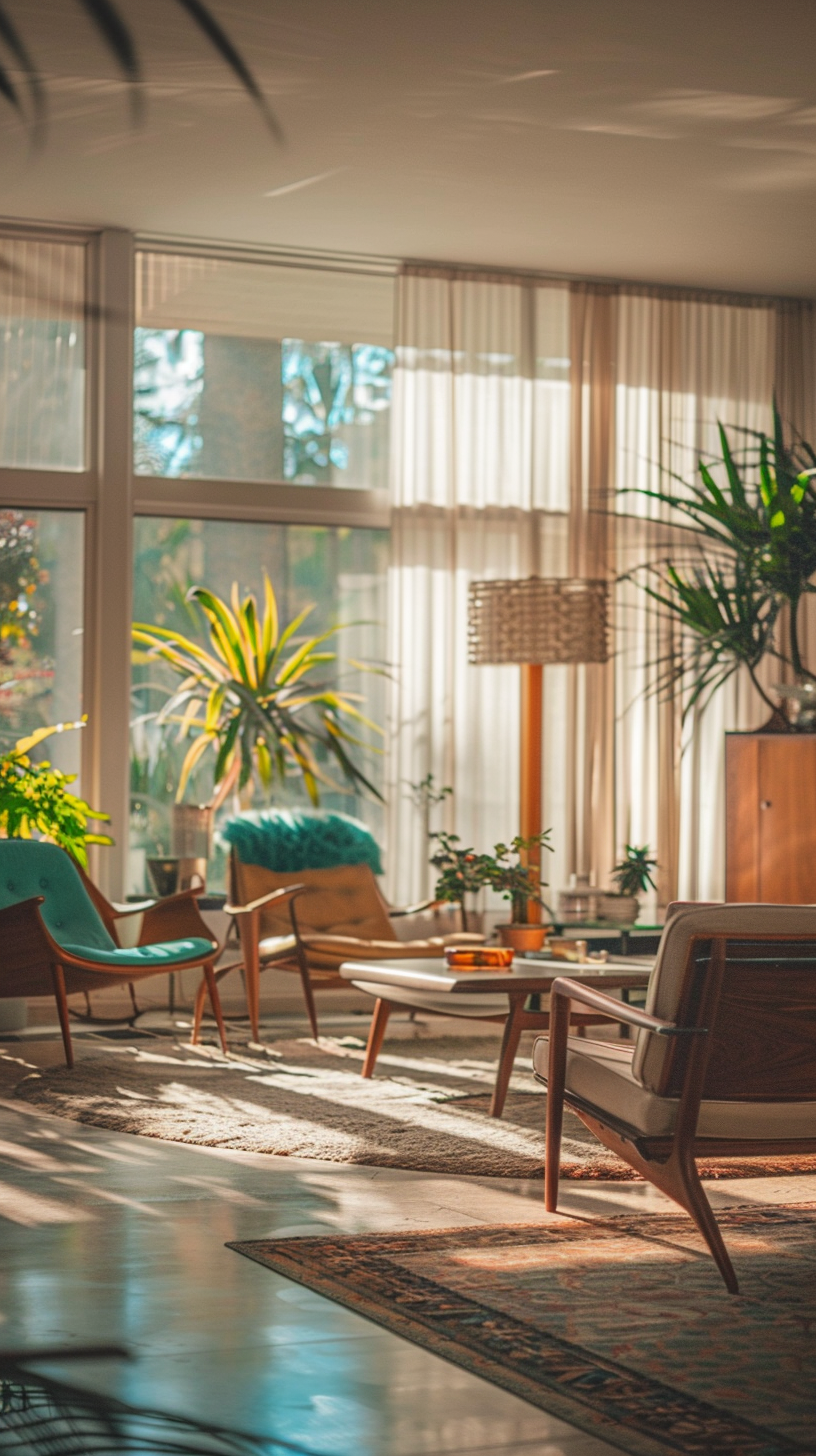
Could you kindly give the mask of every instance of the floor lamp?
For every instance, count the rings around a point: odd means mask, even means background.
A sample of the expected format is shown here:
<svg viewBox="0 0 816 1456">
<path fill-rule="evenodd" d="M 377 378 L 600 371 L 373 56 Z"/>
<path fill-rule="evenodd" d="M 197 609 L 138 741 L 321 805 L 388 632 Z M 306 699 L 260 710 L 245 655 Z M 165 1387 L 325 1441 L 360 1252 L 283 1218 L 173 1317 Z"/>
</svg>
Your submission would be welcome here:
<svg viewBox="0 0 816 1456">
<path fill-rule="evenodd" d="M 478 581 L 471 583 L 469 601 L 469 660 L 476 665 L 518 663 L 521 669 L 520 835 L 528 839 L 542 833 L 542 697 L 544 664 L 606 663 L 608 656 L 608 583 L 601 579 L 532 577 L 515 580 Z M 540 879 L 540 848 L 529 853 L 530 878 Z M 541 920 L 541 906 L 531 901 L 527 910 L 533 920 Z"/>
</svg>

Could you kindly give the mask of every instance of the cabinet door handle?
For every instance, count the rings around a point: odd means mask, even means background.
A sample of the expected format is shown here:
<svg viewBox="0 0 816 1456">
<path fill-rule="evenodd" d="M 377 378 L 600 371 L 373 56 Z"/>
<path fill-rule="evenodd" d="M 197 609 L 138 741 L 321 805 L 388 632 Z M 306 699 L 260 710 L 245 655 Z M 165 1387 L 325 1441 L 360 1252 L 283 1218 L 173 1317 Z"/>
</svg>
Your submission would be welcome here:
<svg viewBox="0 0 816 1456">
<path fill-rule="evenodd" d="M 760 801 L 760 806 L 759 806 L 761 810 L 767 810 L 771 808 L 772 804 L 770 800 L 765 799 Z"/>
</svg>

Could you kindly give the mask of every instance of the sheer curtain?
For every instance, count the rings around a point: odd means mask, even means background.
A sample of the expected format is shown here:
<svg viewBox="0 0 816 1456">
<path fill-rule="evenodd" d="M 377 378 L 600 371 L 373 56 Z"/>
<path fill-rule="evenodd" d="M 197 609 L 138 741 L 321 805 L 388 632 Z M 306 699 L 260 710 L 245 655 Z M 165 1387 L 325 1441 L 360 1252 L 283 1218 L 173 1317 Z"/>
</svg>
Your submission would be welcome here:
<svg viewBox="0 0 816 1456">
<path fill-rule="evenodd" d="M 682 533 L 668 529 L 658 503 L 631 493 L 634 489 L 666 489 L 671 475 L 692 479 L 699 459 L 720 454 L 717 423 L 738 428 L 769 429 L 774 382 L 776 317 L 772 305 L 622 291 L 618 299 L 616 354 L 616 563 L 619 574 L 642 562 L 683 554 Z M 660 898 L 721 898 L 724 893 L 724 734 L 727 729 L 755 727 L 767 716 L 767 708 L 740 675 L 719 691 L 704 713 L 693 712 L 682 726 L 680 700 L 665 702 L 647 694 L 655 662 L 682 653 L 684 644 L 633 585 L 619 588 L 616 672 L 616 747 L 615 836 L 619 845 L 649 843 L 658 854 Z"/>
<path fill-rule="evenodd" d="M 515 833 L 518 822 L 518 668 L 469 666 L 467 659 L 467 593 L 473 577 L 579 574 L 616 578 L 636 565 L 677 551 L 680 539 L 654 504 L 632 490 L 665 484 L 667 470 L 691 479 L 700 457 L 719 453 L 716 425 L 768 429 L 774 388 L 787 415 L 808 432 L 816 367 L 813 312 L 807 305 L 633 288 L 547 285 L 528 279 L 411 267 L 399 280 L 392 476 L 394 512 L 389 590 L 391 685 L 388 790 L 389 890 L 400 901 L 422 896 L 430 887 L 424 826 L 407 789 L 429 773 L 455 790 L 434 821 L 481 850 Z M 768 712 L 749 683 L 733 678 L 706 710 L 681 721 L 681 703 L 646 695 L 656 659 L 683 652 L 683 644 L 633 585 L 623 583 L 614 590 L 614 655 L 607 667 L 547 668 L 544 677 L 544 822 L 553 828 L 554 855 L 545 857 L 553 896 L 574 870 L 589 872 L 602 887 L 625 843 L 650 844 L 660 858 L 660 903 L 676 897 L 718 898 L 724 891 L 724 731 L 759 726 Z"/>
<path fill-rule="evenodd" d="M 411 803 L 409 786 L 432 772 L 437 785 L 451 785 L 455 792 L 436 822 L 481 849 L 518 831 L 518 668 L 471 666 L 467 660 L 468 583 L 474 578 L 519 576 L 566 569 L 566 515 L 569 498 L 569 318 L 567 289 L 535 286 L 526 280 L 407 269 L 399 283 L 396 365 L 394 378 L 392 564 L 389 576 L 389 632 L 393 682 L 389 732 L 389 892 L 402 901 L 426 894 L 430 883 L 422 817 Z M 557 523 L 553 532 L 541 530 L 545 513 Z"/>
</svg>

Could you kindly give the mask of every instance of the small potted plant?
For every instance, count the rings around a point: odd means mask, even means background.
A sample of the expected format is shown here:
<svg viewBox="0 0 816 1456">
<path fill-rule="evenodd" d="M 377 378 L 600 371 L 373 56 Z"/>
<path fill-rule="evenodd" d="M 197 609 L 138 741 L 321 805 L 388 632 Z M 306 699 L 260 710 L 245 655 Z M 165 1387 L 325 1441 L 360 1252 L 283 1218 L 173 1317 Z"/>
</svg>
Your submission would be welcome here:
<svg viewBox="0 0 816 1456">
<path fill-rule="evenodd" d="M 621 924 L 633 924 L 636 920 L 640 909 L 638 895 L 657 887 L 651 872 L 657 868 L 657 860 L 651 856 L 649 846 L 637 847 L 626 844 L 625 857 L 613 868 L 612 877 L 617 891 L 604 894 L 601 905 L 602 918 Z"/>
<path fill-rule="evenodd" d="M 493 856 L 482 856 L 485 882 L 504 899 L 511 901 L 512 917 L 511 922 L 499 924 L 496 928 L 502 944 L 512 946 L 516 951 L 540 950 L 548 927 L 544 924 L 532 922 L 529 913 L 531 905 L 538 904 L 551 912 L 543 900 L 540 891 L 546 884 L 526 862 L 530 852 L 535 846 L 552 851 L 552 846 L 547 842 L 551 832 L 549 828 L 540 835 L 529 838 L 515 837 L 509 846 L 500 843 L 495 845 Z"/>
<path fill-rule="evenodd" d="M 430 860 L 431 865 L 440 872 L 434 890 L 435 900 L 459 905 L 462 931 L 469 931 L 467 896 L 477 894 L 486 884 L 485 863 L 487 857 L 479 855 L 470 847 L 462 847 L 459 836 L 445 831 L 437 831 L 429 836 L 432 841 L 436 841 L 437 848 Z"/>
</svg>

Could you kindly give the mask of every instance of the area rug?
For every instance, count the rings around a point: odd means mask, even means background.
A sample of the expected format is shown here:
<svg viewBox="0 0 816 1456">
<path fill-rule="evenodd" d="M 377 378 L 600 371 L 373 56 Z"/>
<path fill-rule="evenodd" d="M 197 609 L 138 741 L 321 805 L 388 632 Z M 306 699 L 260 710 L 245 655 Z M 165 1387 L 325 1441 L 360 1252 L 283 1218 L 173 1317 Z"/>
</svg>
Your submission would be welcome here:
<svg viewBox="0 0 816 1456">
<path fill-rule="evenodd" d="M 93 1049 L 83 1041 L 74 1070 L 59 1066 L 23 1076 L 18 1061 L 12 1085 L 15 1095 L 41 1110 L 108 1129 L 193 1144 L 314 1159 L 463 1175 L 524 1178 L 541 1176 L 544 1162 L 545 1093 L 531 1080 L 529 1048 L 521 1049 L 502 1120 L 488 1117 L 499 1043 L 498 1037 L 418 1037 L 394 1042 L 380 1056 L 375 1078 L 364 1081 L 360 1074 L 364 1049 L 361 1039 L 276 1041 L 265 1047 L 246 1046 L 225 1057 L 213 1047 L 192 1048 L 161 1037 L 128 1045 L 103 1042 Z M 563 1177 L 632 1180 L 637 1175 L 596 1141 L 574 1115 L 567 1113 L 563 1149 Z M 703 1175 L 714 1178 L 816 1170 L 816 1157 L 757 1160 L 727 1159 L 701 1164 Z"/>
<path fill-rule="evenodd" d="M 399 1235 L 287 1238 L 229 1244 L 231 1248 L 636 1456 L 803 1456 L 816 1450 L 816 1203 L 768 1208 L 740 1207 L 718 1216 L 743 1292 L 731 1297 L 689 1219 L 679 1215 L 629 1215 L 605 1220 L 558 1219 L 545 1223 L 459 1229 Z"/>
</svg>

